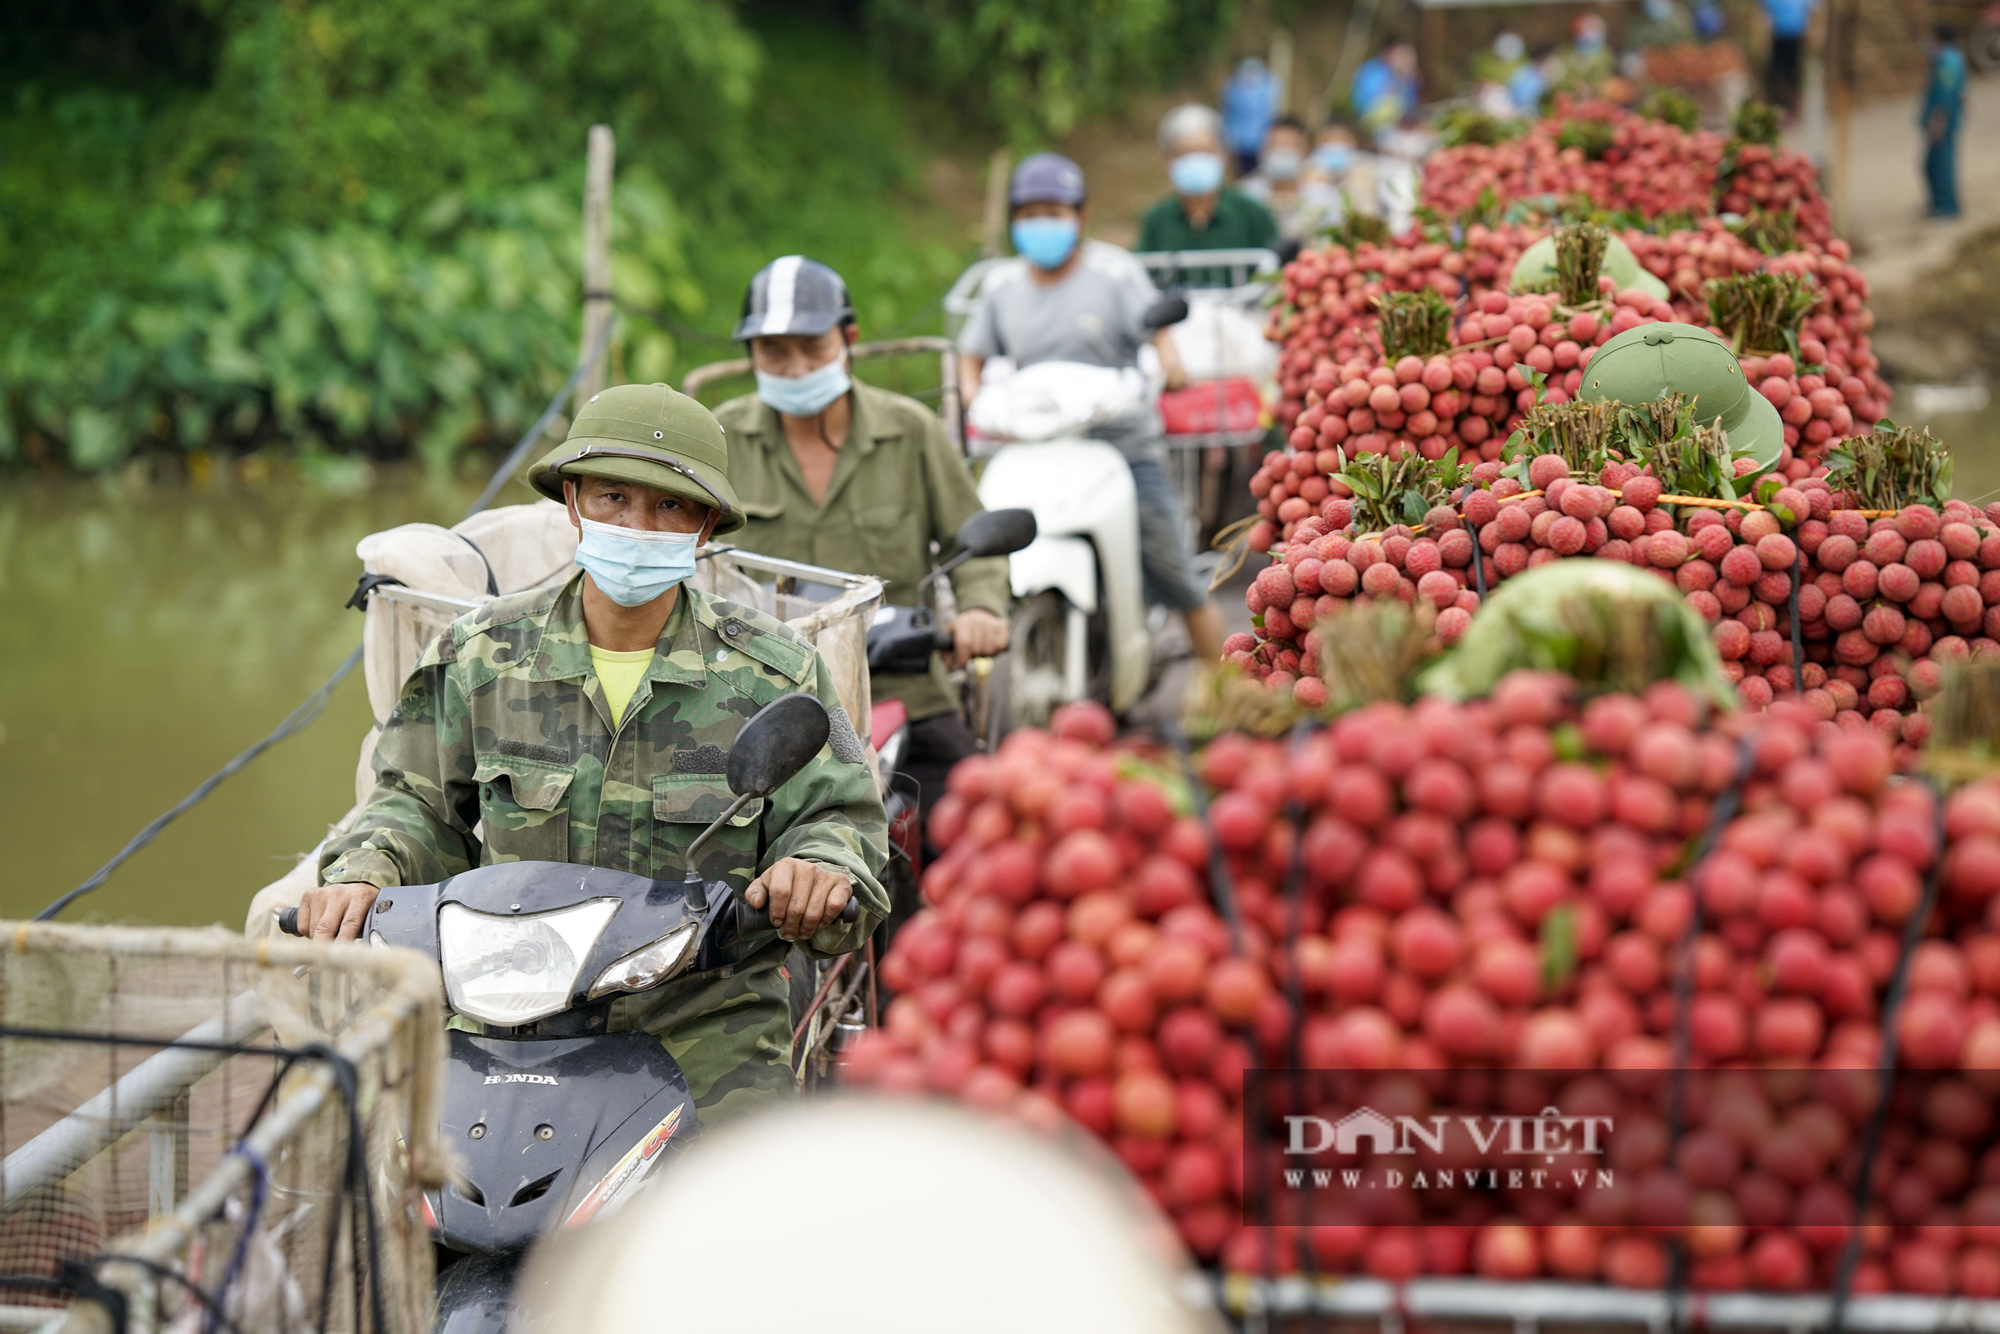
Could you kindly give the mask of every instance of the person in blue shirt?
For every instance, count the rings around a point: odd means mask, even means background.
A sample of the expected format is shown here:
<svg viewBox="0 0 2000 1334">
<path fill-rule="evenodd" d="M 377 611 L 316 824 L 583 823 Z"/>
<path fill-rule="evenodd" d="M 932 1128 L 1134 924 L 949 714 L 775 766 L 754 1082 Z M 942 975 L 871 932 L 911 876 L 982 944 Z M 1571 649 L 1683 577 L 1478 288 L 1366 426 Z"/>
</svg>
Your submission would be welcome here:
<svg viewBox="0 0 2000 1334">
<path fill-rule="evenodd" d="M 1930 72 L 1920 122 L 1926 139 L 1925 172 L 1930 198 L 1928 217 L 1955 218 L 1960 214 L 1956 185 L 1956 142 L 1962 118 L 1967 70 L 1966 58 L 1956 44 L 1956 30 L 1947 25 L 1936 28 L 1930 47 Z"/>
<path fill-rule="evenodd" d="M 1800 84 L 1800 67 L 1804 40 L 1816 0 L 1763 0 L 1763 6 L 1771 26 L 1771 46 L 1765 81 L 1766 101 L 1789 112 L 1796 110 Z"/>
<path fill-rule="evenodd" d="M 1224 141 L 1234 157 L 1238 176 L 1247 176 L 1257 168 L 1263 142 L 1275 119 L 1279 89 L 1276 76 L 1261 59 L 1253 56 L 1244 59 L 1223 89 L 1221 104 Z"/>
<path fill-rule="evenodd" d="M 1416 50 L 1408 42 L 1391 42 L 1380 54 L 1364 62 L 1356 72 L 1350 88 L 1350 102 L 1354 113 L 1366 129 L 1377 134 L 1397 126 L 1417 104 L 1419 92 Z"/>
</svg>

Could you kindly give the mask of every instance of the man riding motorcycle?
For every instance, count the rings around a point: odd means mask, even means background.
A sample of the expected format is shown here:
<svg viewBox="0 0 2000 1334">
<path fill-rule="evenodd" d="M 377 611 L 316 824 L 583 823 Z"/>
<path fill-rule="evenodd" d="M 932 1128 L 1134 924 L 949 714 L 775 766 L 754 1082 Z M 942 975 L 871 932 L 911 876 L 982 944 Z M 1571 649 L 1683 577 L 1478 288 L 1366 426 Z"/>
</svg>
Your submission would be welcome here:
<svg viewBox="0 0 2000 1334">
<path fill-rule="evenodd" d="M 785 787 L 738 814 L 698 855 L 701 877 L 745 885 L 744 901 L 767 909 L 780 937 L 735 966 L 686 976 L 612 1003 L 608 1029 L 655 1033 L 685 1073 L 700 1121 L 707 1124 L 792 1094 L 792 1017 L 783 963 L 792 942 L 821 958 L 857 949 L 889 909 L 877 876 L 887 857 L 885 816 L 860 742 L 816 649 L 781 621 L 681 584 L 693 574 L 699 544 L 743 526 L 743 508 L 730 484 L 726 436 L 705 408 L 664 385 L 622 385 L 597 393 L 578 413 L 565 442 L 532 466 L 530 484 L 568 507 L 583 572 L 563 585 L 504 596 L 460 617 L 424 652 L 374 749 L 375 789 L 352 830 L 324 845 L 317 886 L 300 901 L 298 928 L 315 939 L 352 938 L 383 889 L 436 882 L 474 867 L 513 860 L 569 862 L 679 881 L 686 849 L 731 802 L 724 765 L 736 733 L 763 705 L 794 691 L 815 694 L 833 719 L 828 745 Z M 838 920 L 851 895 L 864 909 L 852 925 Z"/>
<path fill-rule="evenodd" d="M 1171 338 L 1148 327 L 1147 316 L 1161 297 L 1144 267 L 1127 251 L 1084 235 L 1088 207 L 1083 172 L 1074 162 L 1053 152 L 1031 154 L 1016 167 L 1009 185 L 1010 231 L 1019 258 L 997 266 L 982 288 L 979 305 L 960 334 L 961 381 L 968 404 L 977 397 L 986 360 L 1006 356 L 1020 368 L 1043 362 L 1076 362 L 1116 369 L 1137 367 L 1139 348 L 1150 340 L 1156 347 L 1169 390 L 1185 387 L 1186 374 Z M 1183 535 L 1182 507 L 1164 466 L 1165 439 L 1157 406 L 1151 405 L 1093 427 L 1090 433 L 1118 447 L 1132 471 L 1138 507 L 1141 564 L 1148 598 L 1182 613 L 1197 660 L 1213 662 L 1221 657 L 1224 634 L 1222 615 L 1193 571 Z"/>
<path fill-rule="evenodd" d="M 750 350 L 758 389 L 720 405 L 715 415 L 730 439 L 729 480 L 741 499 L 747 521 L 739 541 L 761 554 L 880 578 L 886 603 L 913 604 L 918 583 L 933 567 L 933 544 L 947 554 L 962 523 L 982 510 L 971 474 L 934 413 L 918 400 L 857 381 L 851 373 L 849 352 L 858 331 L 847 287 L 838 272 L 796 254 L 775 260 L 752 278 L 735 334 Z M 874 698 L 903 700 L 911 723 L 900 769 L 916 779 L 925 811 L 942 793 L 949 768 L 977 748 L 961 715 L 942 655 L 933 655 L 927 675 L 875 674 L 870 681 Z M 1002 652 L 1008 644 L 1008 574 L 1004 557 L 967 560 L 949 576 L 959 612 L 950 625 L 953 665 Z"/>
</svg>

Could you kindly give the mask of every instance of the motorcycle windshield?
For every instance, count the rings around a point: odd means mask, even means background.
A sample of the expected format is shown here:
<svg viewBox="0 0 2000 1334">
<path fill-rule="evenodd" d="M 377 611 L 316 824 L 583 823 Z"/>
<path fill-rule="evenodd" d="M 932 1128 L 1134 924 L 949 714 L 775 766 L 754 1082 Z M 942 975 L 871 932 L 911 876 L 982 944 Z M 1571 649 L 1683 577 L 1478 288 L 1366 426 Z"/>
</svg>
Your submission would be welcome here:
<svg viewBox="0 0 2000 1334">
<path fill-rule="evenodd" d="M 439 956 L 451 1008 L 486 1023 L 516 1027 L 564 1010 L 569 1005 L 592 949 L 619 907 L 617 899 L 601 898 L 556 910 L 527 915 L 481 913 L 457 903 L 445 904 L 438 916 Z"/>
</svg>

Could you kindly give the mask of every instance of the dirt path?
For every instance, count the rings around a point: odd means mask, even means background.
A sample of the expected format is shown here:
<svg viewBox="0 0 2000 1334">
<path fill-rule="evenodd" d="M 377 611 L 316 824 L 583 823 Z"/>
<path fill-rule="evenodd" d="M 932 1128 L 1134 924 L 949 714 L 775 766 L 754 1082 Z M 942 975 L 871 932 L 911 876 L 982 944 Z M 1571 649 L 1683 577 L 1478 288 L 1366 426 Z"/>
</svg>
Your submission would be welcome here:
<svg viewBox="0 0 2000 1334">
<path fill-rule="evenodd" d="M 2000 79 L 1986 77 L 1970 82 L 1959 147 L 1959 188 L 1963 217 L 1952 223 L 1923 218 L 1927 197 L 1923 181 L 1921 135 L 1916 122 L 1921 99 L 1913 95 L 1859 107 L 1854 114 L 1852 151 L 1855 177 L 1842 230 L 1857 247 L 1857 263 L 1869 279 L 1877 299 L 1907 288 L 1950 260 L 1961 239 L 2000 223 L 2000 101 Z"/>
</svg>

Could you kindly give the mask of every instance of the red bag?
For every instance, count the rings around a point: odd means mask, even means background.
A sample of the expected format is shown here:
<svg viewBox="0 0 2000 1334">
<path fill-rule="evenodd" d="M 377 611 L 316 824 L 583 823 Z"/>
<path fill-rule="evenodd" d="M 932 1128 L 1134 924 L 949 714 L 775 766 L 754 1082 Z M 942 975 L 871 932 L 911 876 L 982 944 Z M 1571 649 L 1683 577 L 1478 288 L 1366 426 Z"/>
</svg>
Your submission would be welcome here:
<svg viewBox="0 0 2000 1334">
<path fill-rule="evenodd" d="M 1162 393 L 1159 406 L 1167 435 L 1200 435 L 1258 430 L 1263 416 L 1263 405 L 1256 384 L 1250 378 L 1238 376 L 1199 382 L 1181 390 Z"/>
</svg>

